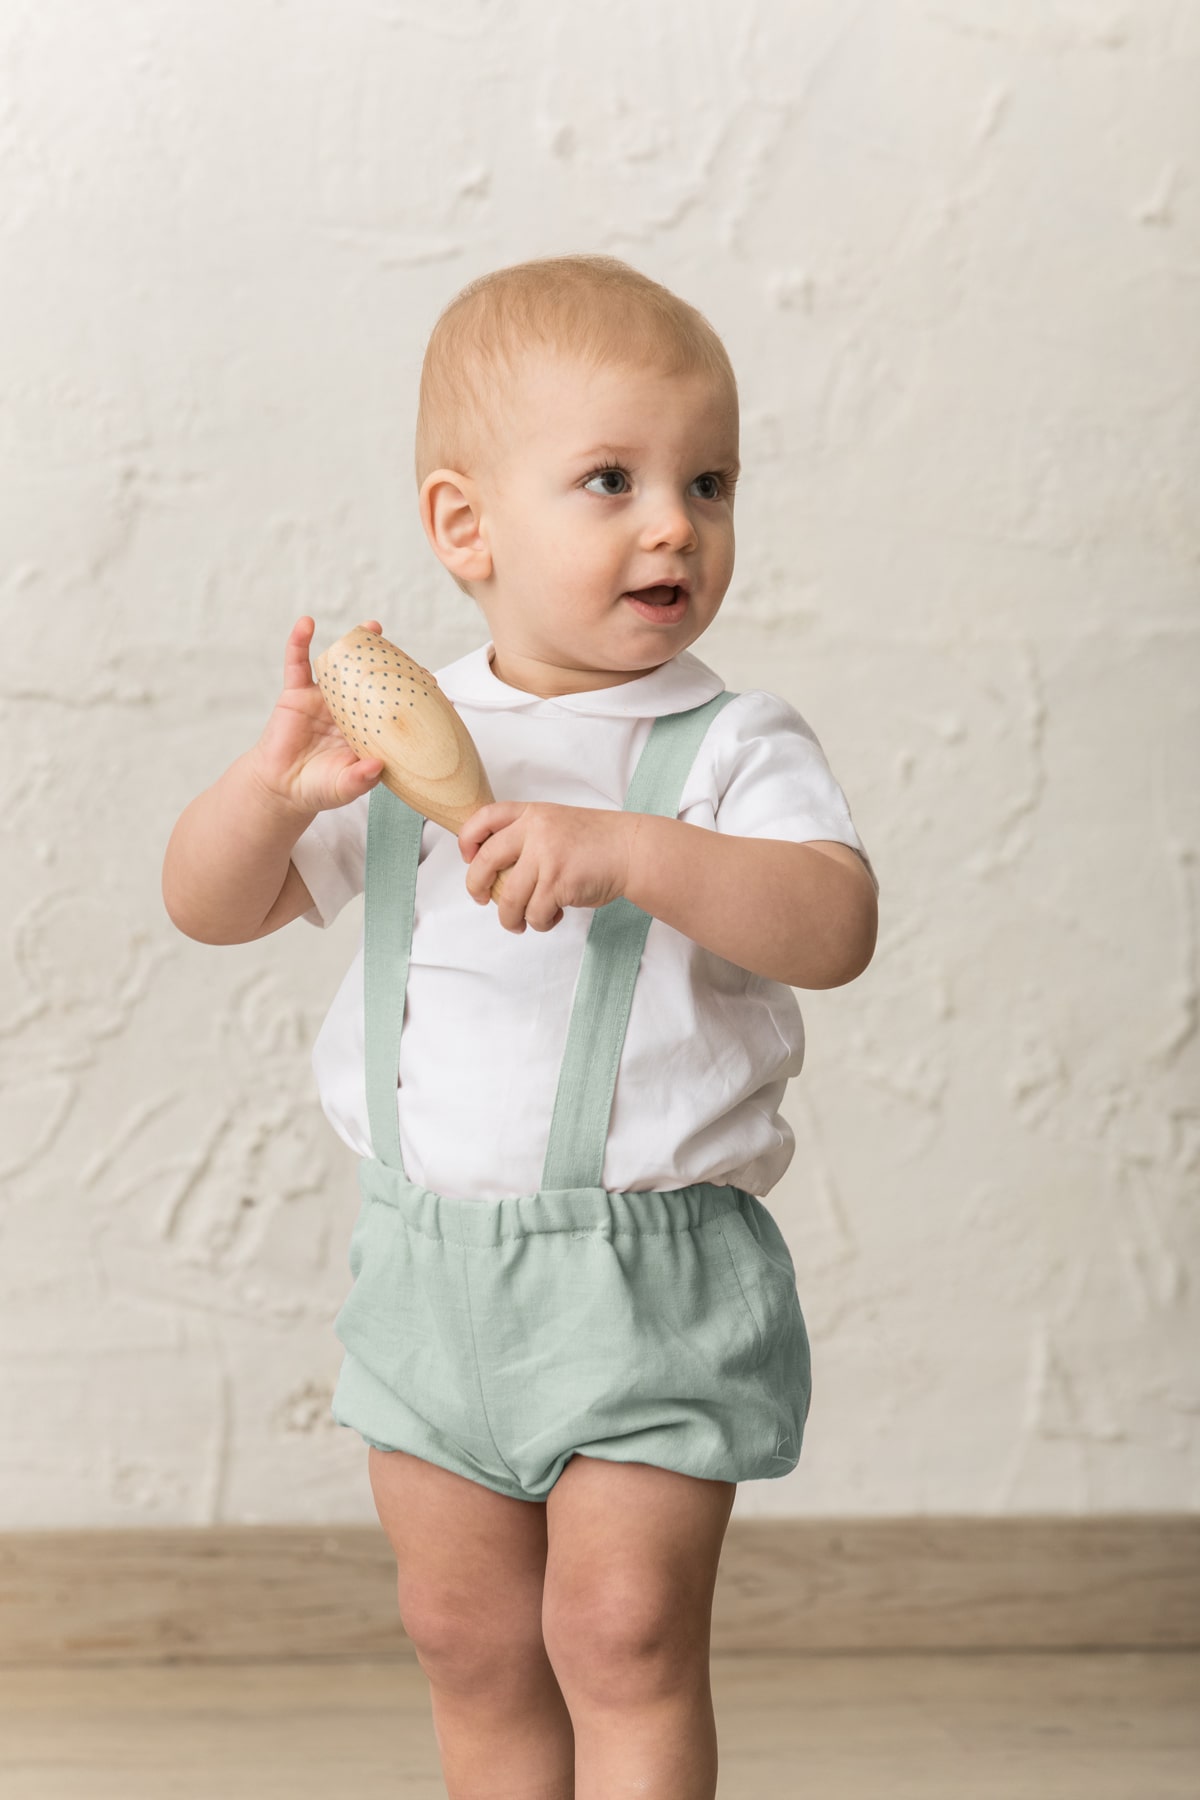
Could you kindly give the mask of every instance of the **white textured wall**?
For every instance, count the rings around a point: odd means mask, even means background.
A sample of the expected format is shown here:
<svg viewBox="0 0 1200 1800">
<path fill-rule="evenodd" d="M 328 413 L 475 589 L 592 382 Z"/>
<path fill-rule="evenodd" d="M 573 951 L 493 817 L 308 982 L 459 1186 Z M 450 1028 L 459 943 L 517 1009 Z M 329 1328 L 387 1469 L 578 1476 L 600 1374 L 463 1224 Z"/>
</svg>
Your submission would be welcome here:
<svg viewBox="0 0 1200 1800">
<path fill-rule="evenodd" d="M 420 355 L 438 308 L 473 274 L 530 255 L 605 248 L 677 288 L 712 318 L 738 367 L 744 406 L 738 566 L 718 624 L 695 648 L 736 687 L 771 686 L 810 718 L 846 788 L 885 889 L 876 962 L 856 985 L 807 996 L 809 1067 L 788 1093 L 798 1155 L 770 1200 L 794 1249 L 815 1353 L 815 1396 L 804 1457 L 791 1478 L 741 1488 L 738 1512 L 811 1514 L 1194 1508 L 1200 1501 L 1197 1293 L 1197 477 L 1200 472 L 1200 5 L 1170 0 L 781 0 L 735 7 L 704 0 L 580 7 L 494 1 L 10 0 L 0 15 L 0 571 L 3 586 L 0 1339 L 0 1526 L 374 1518 L 361 1442 L 328 1418 L 356 1168 L 318 1111 L 309 1043 L 354 944 L 358 907 L 323 936 L 300 924 L 254 946 L 203 948 L 174 931 L 159 901 L 162 849 L 179 810 L 257 736 L 277 692 L 287 629 L 310 610 L 322 644 L 367 615 L 434 668 L 485 640 L 484 621 L 431 556 L 416 516 L 410 457 Z"/>
</svg>

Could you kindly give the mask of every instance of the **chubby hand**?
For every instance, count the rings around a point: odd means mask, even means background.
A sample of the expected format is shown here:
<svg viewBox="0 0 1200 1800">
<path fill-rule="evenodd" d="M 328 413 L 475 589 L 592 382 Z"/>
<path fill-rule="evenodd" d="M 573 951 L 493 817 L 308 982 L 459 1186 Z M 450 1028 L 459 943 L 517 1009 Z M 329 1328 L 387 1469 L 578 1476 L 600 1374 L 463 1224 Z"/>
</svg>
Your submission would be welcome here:
<svg viewBox="0 0 1200 1800">
<path fill-rule="evenodd" d="M 497 904 L 501 925 L 521 934 L 528 923 L 537 931 L 549 931 L 562 919 L 564 907 L 601 907 L 624 893 L 628 880 L 632 846 L 641 815 L 625 811 L 574 807 L 548 802 L 503 802 L 492 802 L 475 811 L 457 836 L 461 854 L 470 865 L 466 880 L 468 891 L 479 904 L 488 904 L 491 888 L 501 871 L 508 871 Z"/>
</svg>

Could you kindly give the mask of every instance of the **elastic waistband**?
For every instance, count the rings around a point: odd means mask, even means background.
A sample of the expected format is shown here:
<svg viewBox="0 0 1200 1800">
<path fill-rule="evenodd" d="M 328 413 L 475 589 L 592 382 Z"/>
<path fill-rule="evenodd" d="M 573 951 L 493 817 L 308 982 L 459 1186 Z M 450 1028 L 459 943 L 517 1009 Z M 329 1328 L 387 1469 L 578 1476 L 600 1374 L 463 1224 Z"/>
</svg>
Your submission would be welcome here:
<svg viewBox="0 0 1200 1800">
<path fill-rule="evenodd" d="M 372 1158 L 361 1158 L 358 1181 L 363 1196 L 396 1207 L 410 1227 L 430 1237 L 484 1246 L 535 1233 L 563 1233 L 617 1235 L 660 1235 L 687 1231 L 740 1208 L 747 1198 L 736 1186 L 699 1182 L 671 1190 L 609 1191 L 597 1186 L 545 1190 L 485 1200 L 446 1196 L 412 1182 L 401 1171 Z"/>
</svg>

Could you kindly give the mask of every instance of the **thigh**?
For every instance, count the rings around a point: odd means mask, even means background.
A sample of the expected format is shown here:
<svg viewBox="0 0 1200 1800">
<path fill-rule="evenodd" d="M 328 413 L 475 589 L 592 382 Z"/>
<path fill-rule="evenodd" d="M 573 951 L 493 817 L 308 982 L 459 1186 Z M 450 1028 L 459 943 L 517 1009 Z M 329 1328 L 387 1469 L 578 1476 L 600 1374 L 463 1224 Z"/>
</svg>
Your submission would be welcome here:
<svg viewBox="0 0 1200 1800">
<path fill-rule="evenodd" d="M 546 1500 L 548 1542 L 543 1617 L 545 1643 L 554 1663 L 572 1657 L 657 1650 L 668 1654 L 707 1649 L 713 1595 L 721 1548 L 736 1493 L 736 1483 L 696 1478 L 647 1464 L 611 1462 L 577 1453 L 569 1460 Z"/>
<path fill-rule="evenodd" d="M 547 1549 L 545 1504 L 514 1499 L 404 1451 L 385 1452 L 369 1448 L 369 1474 L 377 1512 L 397 1561 L 399 1609 L 406 1631 L 425 1661 L 439 1657 L 460 1662 L 466 1654 L 478 1660 L 541 1645 L 541 1611 Z"/>
</svg>

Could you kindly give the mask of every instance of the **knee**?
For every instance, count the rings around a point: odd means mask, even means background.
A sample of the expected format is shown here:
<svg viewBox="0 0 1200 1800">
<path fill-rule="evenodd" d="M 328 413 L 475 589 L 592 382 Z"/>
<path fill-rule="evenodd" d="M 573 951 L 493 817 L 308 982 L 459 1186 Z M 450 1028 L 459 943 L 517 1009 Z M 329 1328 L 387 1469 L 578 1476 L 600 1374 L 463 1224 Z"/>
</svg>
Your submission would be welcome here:
<svg viewBox="0 0 1200 1800">
<path fill-rule="evenodd" d="M 597 1594 L 547 1594 L 542 1621 L 544 1646 L 564 1694 L 600 1705 L 631 1704 L 665 1696 L 693 1683 L 701 1668 L 707 1680 L 710 1614 L 698 1619 L 694 1608 L 680 1602 L 679 1597 L 656 1594 L 644 1584 L 636 1587 L 613 1581 Z"/>
<path fill-rule="evenodd" d="M 420 1665 L 432 1685 L 444 1692 L 481 1696 L 517 1688 L 529 1678 L 531 1663 L 545 1664 L 546 1656 L 539 1630 L 535 1641 L 522 1641 L 525 1636 L 514 1620 L 506 1620 L 495 1630 L 464 1606 L 431 1593 L 400 1593 L 400 1616 Z"/>
</svg>

